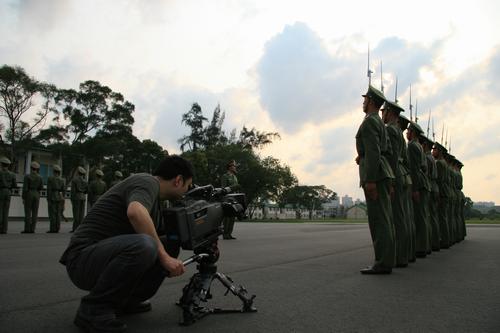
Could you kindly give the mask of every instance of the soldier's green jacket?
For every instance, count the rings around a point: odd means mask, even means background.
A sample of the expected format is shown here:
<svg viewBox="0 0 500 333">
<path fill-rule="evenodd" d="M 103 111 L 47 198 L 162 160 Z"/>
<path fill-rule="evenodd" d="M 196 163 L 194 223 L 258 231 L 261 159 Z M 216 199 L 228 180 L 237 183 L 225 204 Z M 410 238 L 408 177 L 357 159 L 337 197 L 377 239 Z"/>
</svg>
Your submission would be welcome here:
<svg viewBox="0 0 500 333">
<path fill-rule="evenodd" d="M 17 188 L 16 178 L 14 173 L 13 173 L 8 170 L 0 170 L 0 198 L 8 197 L 12 194 L 11 190 Z"/>
<path fill-rule="evenodd" d="M 446 198 L 450 197 L 449 178 L 449 170 L 447 164 L 444 159 L 439 159 L 436 161 L 437 171 L 437 184 L 439 188 L 439 193 L 440 197 L 442 197 Z"/>
<path fill-rule="evenodd" d="M 410 173 L 412 181 L 412 185 L 413 191 L 425 190 L 430 191 L 430 185 L 426 176 L 427 164 L 425 156 L 422 148 L 420 144 L 417 140 L 413 140 L 408 143 L 408 153 Z"/>
<path fill-rule="evenodd" d="M 89 201 L 92 202 L 96 202 L 99 198 L 100 196 L 106 192 L 107 188 L 106 184 L 103 180 L 99 179 L 94 179 L 96 180 L 91 181 L 88 187 L 88 193 Z"/>
<path fill-rule="evenodd" d="M 359 158 L 359 166 L 360 186 L 364 186 L 365 182 L 376 182 L 388 178 L 394 179 L 395 175 L 387 159 L 390 153 L 390 143 L 388 138 L 387 131 L 378 113 L 371 113 L 366 115 L 356 134 L 356 147 Z"/>
<path fill-rule="evenodd" d="M 66 189 L 66 183 L 65 179 L 61 177 L 52 176 L 48 178 L 47 185 L 47 200 L 52 201 L 63 201 Z"/>
<path fill-rule="evenodd" d="M 392 151 L 388 158 L 389 163 L 394 174 L 395 178 L 398 183 L 405 184 L 405 178 L 408 173 L 406 168 L 403 163 L 404 156 L 402 155 L 406 154 L 406 146 L 401 129 L 397 123 L 395 124 L 388 124 L 387 129 L 388 136 L 390 140 Z"/>
<path fill-rule="evenodd" d="M 432 155 L 430 151 L 426 153 L 429 181 L 430 181 L 431 191 L 432 192 L 438 193 L 439 191 L 438 183 L 437 182 L 438 174 L 436 161 Z"/>
<path fill-rule="evenodd" d="M 22 197 L 25 201 L 28 192 L 33 191 L 33 192 L 37 192 L 39 193 L 43 188 L 43 181 L 40 175 L 36 173 L 32 173 L 27 175 L 24 177 L 23 188 Z"/>
<path fill-rule="evenodd" d="M 224 187 L 229 187 L 232 189 L 230 190 L 235 190 L 239 188 L 240 186 L 237 179 L 236 175 L 229 171 L 222 176 L 221 182 L 221 186 Z"/>
<path fill-rule="evenodd" d="M 85 180 L 80 177 L 74 177 L 71 183 L 71 200 L 85 200 L 85 194 L 87 193 L 88 189 L 88 184 Z"/>
</svg>

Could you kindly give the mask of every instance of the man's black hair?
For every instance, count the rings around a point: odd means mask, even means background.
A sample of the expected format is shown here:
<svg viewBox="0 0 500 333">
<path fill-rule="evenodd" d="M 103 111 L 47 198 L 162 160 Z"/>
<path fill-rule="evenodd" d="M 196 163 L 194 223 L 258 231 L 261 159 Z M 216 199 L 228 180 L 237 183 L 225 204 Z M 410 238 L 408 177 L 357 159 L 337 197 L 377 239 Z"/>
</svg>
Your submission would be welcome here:
<svg viewBox="0 0 500 333">
<path fill-rule="evenodd" d="M 194 172 L 192 164 L 184 158 L 177 155 L 169 155 L 161 161 L 158 167 L 154 170 L 153 175 L 158 176 L 165 180 L 169 180 L 174 178 L 180 174 L 185 180 L 194 177 Z"/>
</svg>

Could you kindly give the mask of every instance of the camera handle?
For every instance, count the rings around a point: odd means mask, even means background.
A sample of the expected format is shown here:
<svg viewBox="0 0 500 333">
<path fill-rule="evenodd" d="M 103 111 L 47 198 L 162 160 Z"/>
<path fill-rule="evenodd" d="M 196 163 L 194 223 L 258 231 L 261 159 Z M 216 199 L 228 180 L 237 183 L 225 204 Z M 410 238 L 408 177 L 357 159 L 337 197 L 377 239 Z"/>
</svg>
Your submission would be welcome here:
<svg viewBox="0 0 500 333">
<path fill-rule="evenodd" d="M 197 267 L 198 272 L 193 275 L 188 283 L 183 289 L 183 294 L 177 305 L 183 308 L 183 321 L 179 324 L 187 326 L 209 314 L 232 313 L 257 312 L 257 310 L 253 305 L 253 301 L 256 295 L 248 296 L 246 288 L 241 285 L 237 287 L 233 284 L 233 280 L 228 276 L 217 271 L 217 266 L 212 263 L 207 263 L 202 260 L 211 256 L 206 253 L 201 253 L 193 256 L 184 261 L 184 265 L 188 265 L 194 262 L 200 263 Z M 210 291 L 211 284 L 215 279 L 221 282 L 227 289 L 225 296 L 230 292 L 241 300 L 243 304 L 242 309 L 231 309 L 209 308 L 200 305 L 208 300 L 212 298 Z"/>
</svg>

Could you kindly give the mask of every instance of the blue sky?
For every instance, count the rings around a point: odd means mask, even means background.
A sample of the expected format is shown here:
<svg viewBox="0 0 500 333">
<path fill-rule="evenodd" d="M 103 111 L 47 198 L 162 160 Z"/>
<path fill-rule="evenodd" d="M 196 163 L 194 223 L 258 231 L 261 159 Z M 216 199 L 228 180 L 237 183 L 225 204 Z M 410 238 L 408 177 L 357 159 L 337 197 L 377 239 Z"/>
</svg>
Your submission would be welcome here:
<svg viewBox="0 0 500 333">
<path fill-rule="evenodd" d="M 226 113 L 225 125 L 228 131 L 245 126 L 280 133 L 283 138 L 261 152 L 262 156 L 273 155 L 289 165 L 303 184 L 323 184 L 339 193 L 362 198 L 358 185 L 354 136 L 363 117 L 361 95 L 367 87 L 366 67 L 368 43 L 371 50 L 371 65 L 374 85 L 380 85 L 380 62 L 383 61 L 383 82 L 388 97 L 394 98 L 395 82 L 398 77 L 398 99 L 403 106 L 408 107 L 410 83 L 413 97 L 417 99 L 420 120 L 425 128 L 431 109 L 438 138 L 444 123 L 452 140 L 452 152 L 464 162 L 464 192 L 475 201 L 500 201 L 500 182 L 496 166 L 500 160 L 499 114 L 496 107 L 500 98 L 500 23 L 496 16 L 500 9 L 500 3 L 493 1 L 478 1 L 461 4 L 454 1 L 421 1 L 410 6 L 398 1 L 351 1 L 347 2 L 303 1 L 160 1 L 0 0 L 0 57 L 2 63 L 21 66 L 31 75 L 65 88 L 77 88 L 79 83 L 89 79 L 97 80 L 124 94 L 136 106 L 134 132 L 141 139 L 152 138 L 171 152 L 180 151 L 176 140 L 187 132 L 179 121 L 194 101 L 200 104 L 208 118 L 218 103 Z"/>
</svg>

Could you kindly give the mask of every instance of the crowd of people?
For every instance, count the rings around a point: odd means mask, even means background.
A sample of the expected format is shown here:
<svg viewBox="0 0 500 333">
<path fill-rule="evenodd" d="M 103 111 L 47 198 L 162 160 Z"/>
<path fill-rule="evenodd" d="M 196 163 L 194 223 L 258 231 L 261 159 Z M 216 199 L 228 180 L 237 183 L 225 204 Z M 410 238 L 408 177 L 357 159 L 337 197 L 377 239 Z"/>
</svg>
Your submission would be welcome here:
<svg viewBox="0 0 500 333">
<path fill-rule="evenodd" d="M 369 226 L 374 248 L 375 258 L 373 265 L 361 270 L 361 274 L 390 274 L 393 268 L 403 268 L 416 261 L 442 249 L 449 249 L 452 245 L 465 239 L 466 233 L 464 214 L 465 197 L 462 191 L 463 183 L 461 171 L 463 164 L 440 143 L 427 137 L 419 124 L 403 115 L 404 109 L 395 101 L 388 100 L 381 91 L 370 85 L 367 92 L 363 96 L 363 111 L 366 115 L 356 135 L 356 147 L 358 155 L 355 160 L 359 166 L 360 184 L 364 191 L 367 205 Z M 406 142 L 403 134 L 406 130 Z"/>
<path fill-rule="evenodd" d="M 87 181 L 87 171 L 80 165 L 75 171 L 75 175 L 72 179 L 69 194 L 72 207 L 73 218 L 72 233 L 80 225 L 86 213 L 107 190 L 122 180 L 123 174 L 119 171 L 114 171 L 114 179 L 108 186 L 103 179 L 104 173 L 99 168 L 94 168 L 92 180 Z M 34 160 L 30 165 L 30 173 L 24 176 L 21 195 L 24 208 L 24 228 L 22 233 L 35 233 L 37 224 L 41 192 L 44 188 L 44 182 L 39 173 L 41 165 Z M 66 179 L 62 177 L 62 168 L 58 165 L 52 165 L 53 174 L 47 178 L 46 189 L 46 195 L 49 224 L 48 233 L 59 233 L 61 224 L 61 220 L 65 219 L 64 214 L 65 200 L 67 191 Z M 11 199 L 14 190 L 18 188 L 15 175 L 10 169 L 11 161 L 3 155 L 0 159 L 0 233 L 5 234 L 8 230 L 8 222 Z"/>
</svg>

